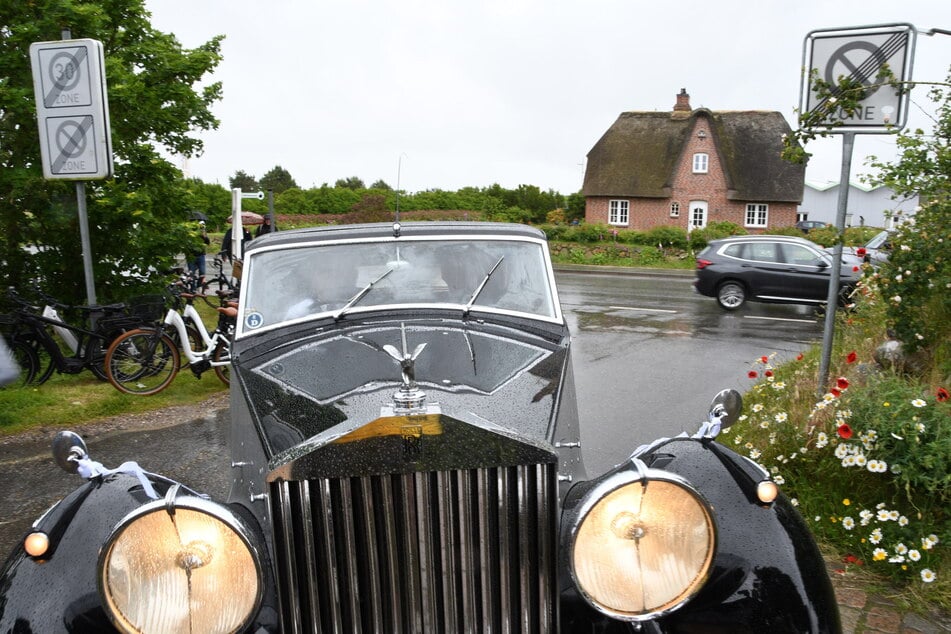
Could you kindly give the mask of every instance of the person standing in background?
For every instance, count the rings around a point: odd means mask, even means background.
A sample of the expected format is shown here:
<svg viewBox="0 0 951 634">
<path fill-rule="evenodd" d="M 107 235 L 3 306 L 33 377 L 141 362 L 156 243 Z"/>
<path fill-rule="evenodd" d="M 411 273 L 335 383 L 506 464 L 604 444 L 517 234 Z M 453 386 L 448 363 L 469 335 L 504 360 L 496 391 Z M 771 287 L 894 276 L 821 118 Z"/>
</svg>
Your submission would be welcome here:
<svg viewBox="0 0 951 634">
<path fill-rule="evenodd" d="M 273 229 L 269 215 L 265 215 L 263 224 L 259 225 L 255 233 L 255 238 L 265 234 L 270 233 Z"/>
<path fill-rule="evenodd" d="M 232 249 L 232 227 L 229 226 L 224 235 L 220 252 L 221 257 L 230 263 L 233 263 L 234 259 Z M 242 226 L 243 231 L 242 246 L 242 253 L 248 243 L 252 238 L 252 236 L 248 229 Z"/>
<path fill-rule="evenodd" d="M 206 260 L 205 245 L 210 245 L 210 239 L 207 233 L 205 221 L 199 221 L 200 231 L 200 247 L 196 241 L 196 246 L 190 254 L 190 258 L 187 263 L 187 268 L 190 273 L 197 273 L 199 281 L 199 286 L 203 287 L 205 283 L 206 267 Z"/>
</svg>

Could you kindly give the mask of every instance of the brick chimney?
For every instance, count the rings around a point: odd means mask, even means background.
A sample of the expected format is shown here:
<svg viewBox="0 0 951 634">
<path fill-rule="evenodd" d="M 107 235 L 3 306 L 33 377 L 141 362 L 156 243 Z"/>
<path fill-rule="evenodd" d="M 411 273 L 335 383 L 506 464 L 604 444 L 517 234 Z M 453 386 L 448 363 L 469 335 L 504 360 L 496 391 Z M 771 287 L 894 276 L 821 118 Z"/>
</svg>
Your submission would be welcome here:
<svg viewBox="0 0 951 634">
<path fill-rule="evenodd" d="M 685 88 L 682 88 L 680 92 L 676 97 L 676 102 L 673 108 L 672 117 L 675 118 L 685 118 L 690 115 L 692 110 L 689 102 L 690 97 Z"/>
</svg>

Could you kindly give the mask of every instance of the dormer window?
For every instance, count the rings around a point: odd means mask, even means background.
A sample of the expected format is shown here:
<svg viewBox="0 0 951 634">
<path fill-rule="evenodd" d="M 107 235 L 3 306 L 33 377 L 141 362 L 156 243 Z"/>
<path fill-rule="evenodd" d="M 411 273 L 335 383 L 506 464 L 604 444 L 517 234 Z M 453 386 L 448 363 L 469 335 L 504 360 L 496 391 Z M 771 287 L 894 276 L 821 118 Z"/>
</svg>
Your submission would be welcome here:
<svg viewBox="0 0 951 634">
<path fill-rule="evenodd" d="M 695 153 L 693 156 L 693 173 L 708 173 L 709 158 L 707 153 Z"/>
</svg>

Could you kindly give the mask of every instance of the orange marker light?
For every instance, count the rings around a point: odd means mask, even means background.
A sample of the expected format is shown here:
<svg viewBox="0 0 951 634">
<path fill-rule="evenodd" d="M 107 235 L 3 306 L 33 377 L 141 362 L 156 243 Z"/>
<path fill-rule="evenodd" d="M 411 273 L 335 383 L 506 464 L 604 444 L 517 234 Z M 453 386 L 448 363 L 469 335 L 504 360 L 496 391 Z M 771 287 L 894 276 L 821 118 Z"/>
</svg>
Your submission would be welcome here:
<svg viewBox="0 0 951 634">
<path fill-rule="evenodd" d="M 23 543 L 25 551 L 32 557 L 39 557 L 43 555 L 48 551 L 49 545 L 49 538 L 45 533 L 39 532 L 30 533 L 25 539 Z"/>
</svg>

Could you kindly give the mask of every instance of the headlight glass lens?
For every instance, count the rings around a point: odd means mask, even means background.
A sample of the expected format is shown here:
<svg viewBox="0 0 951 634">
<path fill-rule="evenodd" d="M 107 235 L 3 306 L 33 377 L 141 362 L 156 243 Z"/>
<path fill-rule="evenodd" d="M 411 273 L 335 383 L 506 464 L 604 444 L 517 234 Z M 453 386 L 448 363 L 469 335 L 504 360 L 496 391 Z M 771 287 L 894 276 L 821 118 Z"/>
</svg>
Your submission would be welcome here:
<svg viewBox="0 0 951 634">
<path fill-rule="evenodd" d="M 572 556 L 573 573 L 580 588 L 595 608 L 617 618 L 637 620 L 677 607 L 696 593 L 705 581 L 714 557 L 716 542 L 714 522 L 707 504 L 693 490 L 676 482 L 664 480 L 649 480 L 625 483 L 602 496 L 582 518 L 576 534 Z"/>
<path fill-rule="evenodd" d="M 116 625 L 126 632 L 197 632 L 214 633 L 235 632 L 244 625 L 258 606 L 260 594 L 260 569 L 255 555 L 236 523 L 225 521 L 220 515 L 195 508 L 177 507 L 170 514 L 164 504 L 156 504 L 148 511 L 121 525 L 113 534 L 100 560 L 100 587 L 106 604 Z"/>
</svg>

